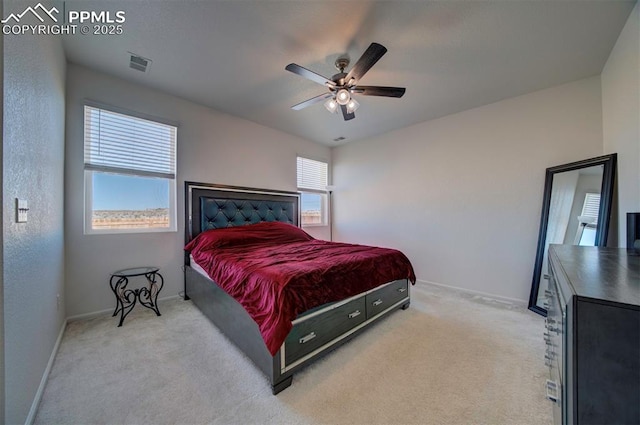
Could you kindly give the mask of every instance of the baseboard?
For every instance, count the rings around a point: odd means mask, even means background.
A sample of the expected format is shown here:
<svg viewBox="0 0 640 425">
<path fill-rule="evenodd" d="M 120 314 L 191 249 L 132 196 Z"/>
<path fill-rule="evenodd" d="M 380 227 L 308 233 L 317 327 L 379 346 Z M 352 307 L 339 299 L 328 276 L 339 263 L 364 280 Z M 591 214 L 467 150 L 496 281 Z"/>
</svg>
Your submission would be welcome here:
<svg viewBox="0 0 640 425">
<path fill-rule="evenodd" d="M 477 296 L 480 296 L 486 299 L 502 303 L 525 307 L 528 305 L 528 301 L 520 299 L 501 296 L 484 292 L 472 290 L 465 288 L 457 287 L 445 284 L 423 280 L 418 279 L 416 282 L 425 285 L 430 285 L 446 289 L 453 291 L 461 292 Z"/>
<path fill-rule="evenodd" d="M 103 316 L 108 314 L 111 315 L 113 314 L 114 308 L 107 309 L 88 313 L 79 314 L 67 317 L 67 322 L 90 319 L 93 318 Z M 182 297 L 179 294 L 161 298 L 158 299 L 158 303 L 167 301 L 171 300 Z"/>
<path fill-rule="evenodd" d="M 62 340 L 63 335 L 66 329 L 67 321 L 65 320 L 62 326 L 42 377 L 40 384 L 36 393 L 27 417 L 25 421 L 25 425 L 30 425 L 34 422 L 38 407 L 42 397 L 49 375 Z"/>
</svg>

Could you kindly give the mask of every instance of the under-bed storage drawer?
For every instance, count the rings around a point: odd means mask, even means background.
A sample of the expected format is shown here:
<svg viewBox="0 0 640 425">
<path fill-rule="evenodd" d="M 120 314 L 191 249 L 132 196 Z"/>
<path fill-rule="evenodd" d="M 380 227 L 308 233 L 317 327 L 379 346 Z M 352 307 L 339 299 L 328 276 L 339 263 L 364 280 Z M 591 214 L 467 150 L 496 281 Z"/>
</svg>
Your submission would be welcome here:
<svg viewBox="0 0 640 425">
<path fill-rule="evenodd" d="M 287 365 L 306 355 L 327 343 L 356 326 L 365 321 L 366 317 L 365 297 L 361 297 L 339 306 L 323 314 L 314 316 L 294 325 L 285 342 L 285 361 Z"/>
<path fill-rule="evenodd" d="M 408 281 L 406 280 L 397 280 L 385 286 L 366 295 L 366 305 L 367 319 L 371 318 L 390 307 L 394 304 L 408 296 Z"/>
</svg>

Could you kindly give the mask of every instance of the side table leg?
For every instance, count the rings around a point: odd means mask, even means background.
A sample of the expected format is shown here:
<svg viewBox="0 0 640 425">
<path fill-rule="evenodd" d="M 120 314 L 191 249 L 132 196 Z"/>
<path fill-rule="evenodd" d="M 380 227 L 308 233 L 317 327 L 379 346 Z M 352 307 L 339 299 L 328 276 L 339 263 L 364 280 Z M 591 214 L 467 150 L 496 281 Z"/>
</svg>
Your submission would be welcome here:
<svg viewBox="0 0 640 425">
<path fill-rule="evenodd" d="M 117 315 L 121 310 L 123 306 L 121 299 L 122 299 L 123 293 L 128 283 L 127 278 L 123 277 L 112 276 L 110 280 L 110 286 L 115 296 L 116 300 L 116 307 L 112 316 L 113 317 Z M 117 277 L 117 279 L 114 283 L 114 281 Z"/>
<path fill-rule="evenodd" d="M 157 272 L 145 274 L 148 282 L 148 288 L 141 288 L 139 292 L 139 300 L 142 305 L 148 308 L 153 310 L 158 316 L 162 316 L 158 309 L 157 300 L 158 296 L 164 284 L 163 278 L 161 274 Z M 158 285 L 157 277 L 161 278 Z"/>
<path fill-rule="evenodd" d="M 129 280 L 125 277 L 119 277 L 115 283 L 113 281 L 116 276 L 111 276 L 110 285 L 116 297 L 116 308 L 112 316 L 116 316 L 119 312 L 121 316 L 118 327 L 122 326 L 124 320 L 134 307 L 138 297 L 138 290 L 126 289 Z"/>
</svg>

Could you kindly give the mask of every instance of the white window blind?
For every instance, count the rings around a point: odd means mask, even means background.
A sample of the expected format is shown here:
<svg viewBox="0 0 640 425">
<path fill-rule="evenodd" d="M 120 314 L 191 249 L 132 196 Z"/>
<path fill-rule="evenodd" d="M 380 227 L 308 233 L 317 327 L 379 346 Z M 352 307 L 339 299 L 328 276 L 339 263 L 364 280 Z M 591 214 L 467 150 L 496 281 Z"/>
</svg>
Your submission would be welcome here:
<svg viewBox="0 0 640 425">
<path fill-rule="evenodd" d="M 175 179 L 176 148 L 177 128 L 170 125 L 130 116 L 85 105 L 84 163 L 85 170 Z"/>
<path fill-rule="evenodd" d="M 600 201 L 600 193 L 586 193 L 585 200 L 584 202 L 581 216 L 589 217 L 594 219 L 594 224 L 598 220 Z"/>
<path fill-rule="evenodd" d="M 328 181 L 328 163 L 323 162 L 301 157 L 297 157 L 297 186 L 299 190 L 312 190 L 325 192 Z"/>
</svg>

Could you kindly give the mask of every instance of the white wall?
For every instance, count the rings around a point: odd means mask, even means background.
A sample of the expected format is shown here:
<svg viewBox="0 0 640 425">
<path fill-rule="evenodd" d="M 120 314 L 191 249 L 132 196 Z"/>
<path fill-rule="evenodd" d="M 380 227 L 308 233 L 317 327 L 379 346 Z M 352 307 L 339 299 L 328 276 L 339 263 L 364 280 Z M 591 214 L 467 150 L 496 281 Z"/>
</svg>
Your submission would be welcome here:
<svg viewBox="0 0 640 425">
<path fill-rule="evenodd" d="M 166 284 L 159 297 L 175 295 L 184 288 L 181 267 L 183 263 L 184 181 L 194 181 L 284 190 L 296 190 L 296 154 L 330 160 L 329 148 L 244 120 L 220 113 L 188 101 L 70 64 L 67 75 L 67 119 L 65 224 L 66 228 L 67 306 L 68 316 L 74 316 L 114 308 L 115 304 L 108 282 L 110 273 L 121 268 L 143 265 L 159 265 Z M 84 98 L 178 122 L 178 232 L 122 235 L 83 235 L 83 102 Z M 306 229 L 316 237 L 328 237 L 328 228 Z"/>
<path fill-rule="evenodd" d="M 618 153 L 617 192 L 617 220 L 613 217 L 614 230 L 617 221 L 617 245 L 626 248 L 626 212 L 640 212 L 640 5 L 636 4 L 611 53 L 601 75 L 602 83 L 604 151 Z"/>
<path fill-rule="evenodd" d="M 4 261 L 3 268 L 4 296 L 5 424 L 25 423 L 57 339 L 64 324 L 65 315 L 64 306 L 57 307 L 57 294 L 64 296 L 63 172 L 64 168 L 65 61 L 61 43 L 58 37 L 4 36 L 3 161 L 3 239 Z M 15 198 L 27 199 L 29 208 L 27 223 L 15 223 Z"/>
<path fill-rule="evenodd" d="M 335 227 L 334 236 L 337 240 L 393 247 L 403 250 L 412 261 L 419 279 L 518 300 L 528 300 L 536 248 L 546 167 L 602 155 L 602 143 L 600 77 L 593 77 L 567 84 L 517 97 L 395 131 L 375 138 L 347 144 L 333 150 L 333 167 Z"/>
</svg>

